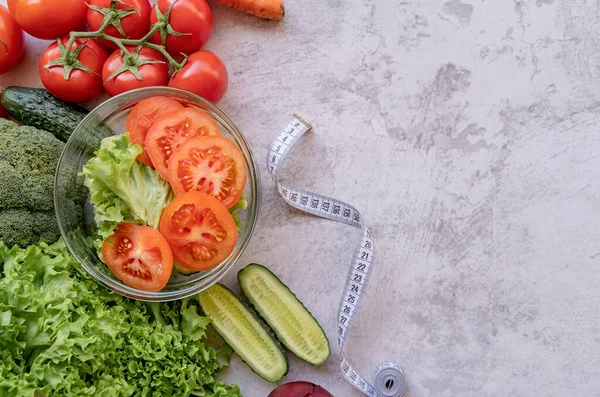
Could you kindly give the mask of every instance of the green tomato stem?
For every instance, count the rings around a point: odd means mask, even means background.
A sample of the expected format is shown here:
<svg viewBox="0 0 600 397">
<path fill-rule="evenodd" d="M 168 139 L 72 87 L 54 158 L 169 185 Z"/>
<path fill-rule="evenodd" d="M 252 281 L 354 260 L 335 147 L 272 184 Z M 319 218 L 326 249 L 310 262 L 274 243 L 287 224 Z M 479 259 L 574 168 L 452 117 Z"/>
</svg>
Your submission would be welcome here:
<svg viewBox="0 0 600 397">
<path fill-rule="evenodd" d="M 157 51 L 163 55 L 176 72 L 177 72 L 184 66 L 184 62 L 180 63 L 177 62 L 166 50 L 162 45 L 158 45 L 153 43 L 149 43 L 147 42 L 140 45 L 153 49 Z"/>
<path fill-rule="evenodd" d="M 71 53 L 72 47 L 74 42 L 77 38 L 94 37 L 98 37 L 98 35 L 103 34 L 108 27 L 112 23 L 113 17 L 108 17 L 104 19 L 102 24 L 98 30 L 94 32 L 71 32 L 70 37 L 68 43 L 66 47 L 66 53 L 68 57 Z"/>
<path fill-rule="evenodd" d="M 149 41 L 154 34 L 155 33 L 160 29 L 160 25 L 159 27 L 158 24 L 154 24 L 156 25 L 152 25 L 149 31 L 145 36 L 140 39 L 140 41 L 147 42 Z"/>
<path fill-rule="evenodd" d="M 177 62 L 166 50 L 164 46 L 148 42 L 157 31 L 161 29 L 161 23 L 157 23 L 152 25 L 148 33 L 140 39 L 131 39 L 119 38 L 107 35 L 105 31 L 111 24 L 116 16 L 111 13 L 106 16 L 98 30 L 93 32 L 70 32 L 65 59 L 70 57 L 72 48 L 76 39 L 81 38 L 91 38 L 102 39 L 114 43 L 124 53 L 128 56 L 131 56 L 131 52 L 125 46 L 141 46 L 153 49 L 163 55 L 176 73 L 183 67 L 186 62 L 185 58 L 182 62 Z"/>
</svg>

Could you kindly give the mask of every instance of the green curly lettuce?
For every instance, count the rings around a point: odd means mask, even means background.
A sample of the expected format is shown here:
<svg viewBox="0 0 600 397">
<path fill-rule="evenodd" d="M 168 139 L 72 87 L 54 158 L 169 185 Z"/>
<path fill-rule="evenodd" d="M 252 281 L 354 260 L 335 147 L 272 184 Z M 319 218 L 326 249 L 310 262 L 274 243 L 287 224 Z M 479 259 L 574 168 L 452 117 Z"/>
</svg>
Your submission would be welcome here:
<svg viewBox="0 0 600 397">
<path fill-rule="evenodd" d="M 161 215 L 164 209 L 174 196 L 170 186 L 155 170 L 136 160 L 143 151 L 142 145 L 130 143 L 129 134 L 125 134 L 108 137 L 102 140 L 100 148 L 96 153 L 83 167 L 84 183 L 90 192 L 90 201 L 94 208 L 94 215 L 100 237 L 104 239 L 110 236 L 117 225 L 123 222 L 131 222 L 150 226 L 158 228 Z"/>
<path fill-rule="evenodd" d="M 150 304 L 125 298 L 101 286 L 87 275 L 69 254 L 63 240 L 51 245 L 40 243 L 24 249 L 15 246 L 11 249 L 0 243 L 0 395 L 8 397 L 93 396 L 171 396 L 240 397 L 239 387 L 225 384 L 215 378 L 222 367 L 227 364 L 231 351 L 227 348 L 216 350 L 207 343 L 205 331 L 210 319 L 199 315 L 193 300 Z"/>
</svg>

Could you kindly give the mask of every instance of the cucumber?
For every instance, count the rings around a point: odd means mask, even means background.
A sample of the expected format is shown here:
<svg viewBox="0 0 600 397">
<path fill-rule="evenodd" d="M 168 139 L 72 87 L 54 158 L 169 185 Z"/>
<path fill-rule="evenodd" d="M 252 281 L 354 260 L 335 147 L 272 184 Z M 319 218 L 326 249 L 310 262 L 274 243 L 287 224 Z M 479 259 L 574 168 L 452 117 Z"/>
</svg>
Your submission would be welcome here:
<svg viewBox="0 0 600 397">
<path fill-rule="evenodd" d="M 211 319 L 214 328 L 235 352 L 257 375 L 270 382 L 277 382 L 288 373 L 288 360 L 283 350 L 276 339 L 272 337 L 267 329 L 253 313 L 241 302 L 237 296 L 221 284 L 216 284 L 197 295 L 202 311 Z"/>
<path fill-rule="evenodd" d="M 75 128 L 79 123 L 89 112 L 84 108 L 76 104 L 65 102 L 55 97 L 47 90 L 40 88 L 36 88 L 13 86 L 8 86 L 2 93 L 1 103 L 5 110 L 15 119 L 22 124 L 31 126 L 51 132 L 55 136 L 62 141 L 66 142 Z"/>
<path fill-rule="evenodd" d="M 283 282 L 269 270 L 260 264 L 250 264 L 238 272 L 238 280 L 244 294 L 258 313 L 276 334 L 281 343 L 299 358 L 313 365 L 319 365 L 324 363 L 330 355 L 330 347 L 329 342 L 321 326 L 312 315 Z"/>
</svg>

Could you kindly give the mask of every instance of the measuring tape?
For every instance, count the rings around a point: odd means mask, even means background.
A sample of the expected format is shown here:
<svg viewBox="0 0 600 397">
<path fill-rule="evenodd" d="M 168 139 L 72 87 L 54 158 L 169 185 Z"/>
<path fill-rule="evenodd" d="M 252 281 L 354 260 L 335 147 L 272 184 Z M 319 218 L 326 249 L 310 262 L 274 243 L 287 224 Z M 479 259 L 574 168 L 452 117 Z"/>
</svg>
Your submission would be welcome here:
<svg viewBox="0 0 600 397">
<path fill-rule="evenodd" d="M 394 363 L 386 362 L 380 365 L 375 371 L 374 380 L 372 384 L 359 375 L 344 355 L 344 347 L 352 321 L 364 294 L 371 271 L 374 255 L 374 244 L 370 231 L 363 221 L 360 212 L 352 206 L 339 200 L 311 192 L 282 185 L 278 180 L 277 175 L 278 170 L 289 151 L 305 132 L 309 131 L 312 127 L 295 113 L 292 118 L 278 134 L 272 142 L 267 157 L 267 168 L 277 187 L 280 194 L 289 205 L 305 212 L 324 218 L 347 224 L 362 229 L 362 236 L 360 244 L 355 250 L 339 307 L 338 328 L 338 343 L 340 348 L 341 368 L 346 379 L 363 393 L 371 397 L 399 397 L 404 394 L 406 387 L 406 381 L 402 369 Z"/>
</svg>

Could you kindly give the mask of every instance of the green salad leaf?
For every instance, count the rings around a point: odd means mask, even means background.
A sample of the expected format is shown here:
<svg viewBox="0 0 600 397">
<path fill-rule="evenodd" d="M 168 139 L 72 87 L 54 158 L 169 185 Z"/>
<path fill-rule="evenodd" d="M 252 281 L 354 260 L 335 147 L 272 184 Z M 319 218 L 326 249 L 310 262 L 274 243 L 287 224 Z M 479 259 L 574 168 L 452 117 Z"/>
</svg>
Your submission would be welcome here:
<svg viewBox="0 0 600 397">
<path fill-rule="evenodd" d="M 206 342 L 206 330 L 209 320 L 199 314 L 193 300 L 150 304 L 122 297 L 101 286 L 87 275 L 69 254 L 63 240 L 51 245 L 40 243 L 24 249 L 15 246 L 11 250 L 0 242 L 0 372 L 0 395 L 25 397 L 56 396 L 193 396 L 240 397 L 239 387 L 225 384 L 215 378 L 220 369 L 227 364 L 227 350 L 217 351 Z"/>
<path fill-rule="evenodd" d="M 174 196 L 169 183 L 160 177 L 155 170 L 136 160 L 138 155 L 143 152 L 142 146 L 130 142 L 128 133 L 112 136 L 102 139 L 100 148 L 96 153 L 83 167 L 84 183 L 90 190 L 90 201 L 94 208 L 95 220 L 98 227 L 99 235 L 104 239 L 110 236 L 117 225 L 122 222 L 128 222 L 139 223 L 157 228 L 164 209 Z"/>
<path fill-rule="evenodd" d="M 244 195 L 242 195 L 236 204 L 231 208 L 229 210 L 234 220 L 239 232 L 240 226 L 240 221 L 239 217 L 238 210 L 245 210 L 247 207 L 248 203 Z"/>
</svg>

